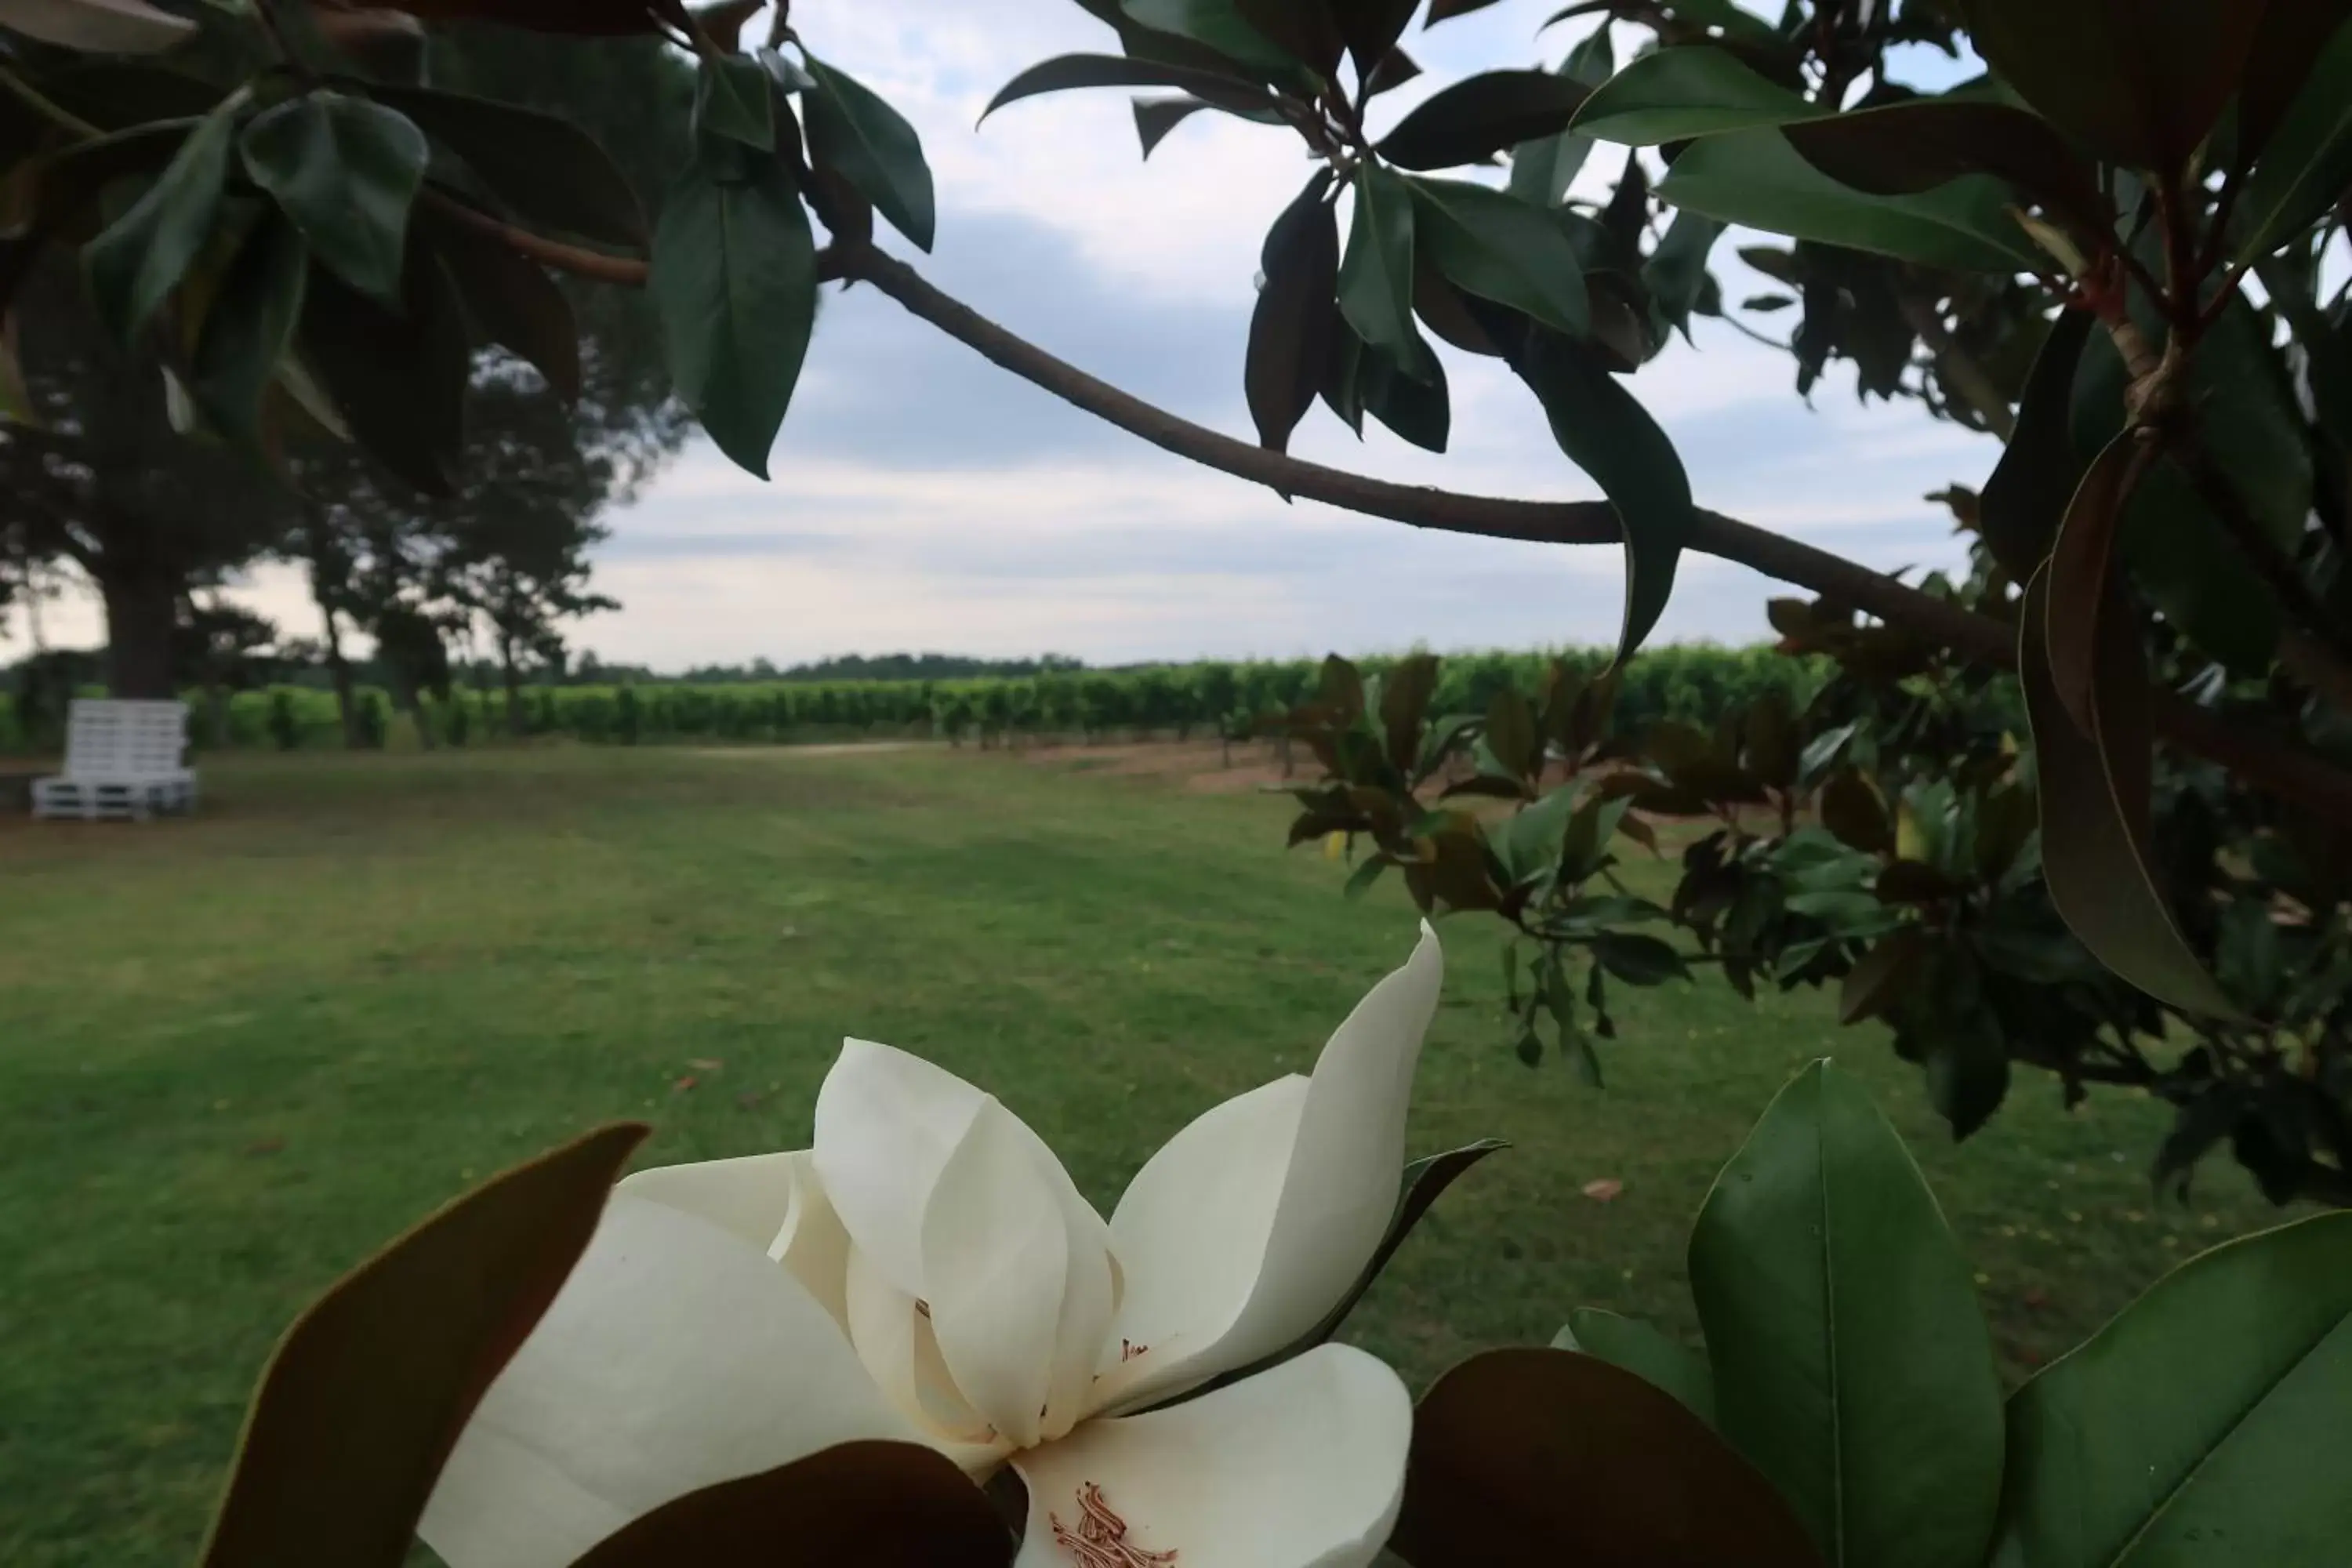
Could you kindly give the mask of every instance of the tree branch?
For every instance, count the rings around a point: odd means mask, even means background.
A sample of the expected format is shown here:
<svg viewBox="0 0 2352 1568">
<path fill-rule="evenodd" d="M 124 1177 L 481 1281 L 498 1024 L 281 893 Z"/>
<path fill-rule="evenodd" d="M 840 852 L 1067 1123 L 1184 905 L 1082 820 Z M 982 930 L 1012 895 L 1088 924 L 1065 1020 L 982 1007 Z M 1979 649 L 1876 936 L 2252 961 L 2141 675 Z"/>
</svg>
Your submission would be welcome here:
<svg viewBox="0 0 2352 1568">
<path fill-rule="evenodd" d="M 1477 496 L 1385 481 L 1297 459 L 1227 437 L 1144 402 L 1028 342 L 933 287 L 910 267 L 872 247 L 838 240 L 828 251 L 838 277 L 870 284 L 909 311 L 1013 374 L 1167 451 L 1230 475 L 1349 510 L 1443 531 L 1553 544 L 1608 544 L 1621 540 L 1620 520 L 1608 501 L 1540 502 Z M 1937 642 L 1970 661 L 2013 668 L 2017 637 L 2011 626 L 1811 545 L 1709 510 L 1699 511 L 1691 548 L 1833 599 Z M 2352 776 L 2273 736 L 2237 727 L 2196 706 L 2159 693 L 2156 716 L 2160 734 L 2270 793 L 2327 814 L 2352 814 Z"/>
</svg>

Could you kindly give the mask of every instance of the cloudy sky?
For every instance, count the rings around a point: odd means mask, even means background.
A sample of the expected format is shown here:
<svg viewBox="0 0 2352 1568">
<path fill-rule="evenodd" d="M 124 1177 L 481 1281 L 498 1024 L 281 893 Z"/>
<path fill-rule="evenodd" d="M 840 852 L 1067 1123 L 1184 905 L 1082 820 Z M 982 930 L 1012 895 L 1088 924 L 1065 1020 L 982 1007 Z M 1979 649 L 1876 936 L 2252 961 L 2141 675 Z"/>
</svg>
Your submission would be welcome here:
<svg viewBox="0 0 2352 1568">
<path fill-rule="evenodd" d="M 1618 623 L 1618 553 L 1437 536 L 1276 496 L 1147 447 L 994 368 L 867 289 L 828 295 L 805 374 L 762 485 L 696 440 L 612 526 L 596 581 L 625 607 L 583 625 L 576 640 L 605 658 L 656 666 L 922 648 L 1006 655 L 1052 650 L 1099 660 L 1606 642 Z M 1303 153 L 1286 132 L 1197 115 L 1141 163 L 1124 93 L 1110 89 L 1024 101 L 973 127 L 992 91 L 1025 65 L 1055 53 L 1105 48 L 1109 34 L 1070 0 L 796 0 L 793 22 L 818 52 L 882 92 L 918 124 L 940 191 L 938 249 L 926 259 L 891 236 L 894 247 L 975 309 L 1097 374 L 1199 422 L 1247 437 L 1240 374 L 1260 236 L 1305 176 Z M 1632 384 L 1682 450 L 1700 502 L 1883 566 L 1953 559 L 1948 513 L 1921 496 L 1950 481 L 1980 482 L 1998 452 L 1988 439 L 1927 420 L 1915 405 L 1859 407 L 1848 369 L 1832 372 L 1807 406 L 1792 394 L 1790 361 L 1717 322 L 1696 322 L 1696 346 L 1678 343 Z M 1361 442 L 1318 405 L 1293 443 L 1298 455 L 1394 479 L 1481 492 L 1571 499 L 1598 493 L 1556 450 L 1534 400 L 1492 363 L 1442 349 L 1454 394 L 1454 449 L 1440 458 L 1407 447 L 1368 421 Z M 1557 0 L 1506 0 L 1406 41 L 1428 74 L 1382 100 L 1388 117 L 1470 69 L 1558 60 L 1576 39 L 1574 26 L 1536 36 Z M 1660 636 L 1739 641 L 1760 634 L 1770 584 L 1738 567 L 1690 559 Z M 263 569 L 243 595 L 295 631 L 314 619 L 290 574 Z M 52 641 L 95 640 L 97 617 L 80 601 L 51 607 Z M 1717 269 L 1732 299 L 1755 290 L 1725 244 Z"/>
</svg>

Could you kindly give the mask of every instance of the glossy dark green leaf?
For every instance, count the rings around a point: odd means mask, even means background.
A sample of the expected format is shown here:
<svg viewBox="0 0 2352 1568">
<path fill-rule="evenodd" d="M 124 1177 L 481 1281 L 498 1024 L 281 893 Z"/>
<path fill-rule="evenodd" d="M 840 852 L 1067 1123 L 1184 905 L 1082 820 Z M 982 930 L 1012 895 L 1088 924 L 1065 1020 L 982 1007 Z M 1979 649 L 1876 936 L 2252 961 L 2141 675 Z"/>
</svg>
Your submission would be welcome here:
<svg viewBox="0 0 2352 1568">
<path fill-rule="evenodd" d="M 1659 938 L 1638 932 L 1608 931 L 1596 934 L 1589 943 L 1594 958 L 1609 973 L 1629 984 L 1646 987 L 1660 984 L 1671 979 L 1690 979 L 1690 972 L 1681 954 L 1668 942 Z"/>
<path fill-rule="evenodd" d="M 1895 846 L 1894 828 L 1882 798 L 1872 784 L 1850 770 L 1842 770 L 1824 785 L 1819 805 L 1820 819 L 1834 837 L 1848 847 L 1874 856 L 1890 853 Z"/>
<path fill-rule="evenodd" d="M 641 1516 L 596 1545 L 572 1568 L 774 1568 L 786 1563 L 855 1564 L 859 1568 L 1007 1568 L 1014 1545 L 986 1494 L 937 1450 L 909 1443 L 863 1441 L 839 1445 L 779 1468 L 690 1492 Z"/>
<path fill-rule="evenodd" d="M 2110 563 L 2126 502 L 2151 457 L 2135 432 L 2117 435 L 2085 471 L 2068 506 L 2046 567 L 2044 645 L 2052 689 L 2081 731 L 2091 731 L 2095 655 L 2110 639 L 2102 636 L 2101 624 L 2108 614 L 2128 615 L 2109 587 Z"/>
<path fill-rule="evenodd" d="M 1400 86 L 1422 74 L 1421 66 L 1401 48 L 1391 48 L 1365 79 L 1359 95 L 1360 101 L 1367 101 L 1373 97 Z"/>
<path fill-rule="evenodd" d="M 933 246 L 936 219 L 933 181 L 916 131 L 894 108 L 856 80 L 810 54 L 805 62 L 818 87 L 805 97 L 808 146 L 813 163 L 840 173 L 901 233 L 926 252 Z"/>
<path fill-rule="evenodd" d="M 1298 68 L 1291 58 L 1243 18 L 1237 0 L 1118 0 L 1124 15 L 1139 26 L 1187 39 L 1256 72 L 1268 75 L 1294 73 Z"/>
<path fill-rule="evenodd" d="M 1929 1104 L 1950 1126 L 1956 1142 L 1965 1140 L 1983 1126 L 2006 1098 L 2011 1079 L 2011 1065 L 2005 1040 L 1992 1014 L 1979 1009 L 1965 1015 L 1946 1015 L 1924 1041 L 1924 1081 Z"/>
<path fill-rule="evenodd" d="M 1669 1339 L 1652 1325 L 1600 1309 L 1580 1308 L 1571 1311 L 1568 1321 L 1551 1342 L 1554 1349 L 1576 1352 L 1605 1361 L 1632 1373 L 1672 1396 L 1712 1427 L 1716 1416 L 1712 1373 L 1704 1353 Z"/>
<path fill-rule="evenodd" d="M 1395 46 L 1418 4 L 1418 0 L 1339 0 L 1335 6 L 1338 22 L 1360 80 L 1367 84 L 1364 96 L 1369 96 L 1370 80 L 1395 50 Z"/>
<path fill-rule="evenodd" d="M 1930 1568 L 1981 1568 L 1994 1525 L 2003 1458 L 2000 1381 L 1969 1268 L 1901 1140 L 1853 1079 L 1824 1061 L 1805 1068 L 1779 1096 L 1709 1193 L 1690 1241 L 1689 1277 L 1714 1370 L 1718 1424 L 1726 1437 L 1776 1484 L 1830 1563 Z"/>
<path fill-rule="evenodd" d="M 1357 370 L 1362 409 L 1403 440 L 1429 451 L 1442 453 L 1447 448 L 1451 426 L 1450 390 L 1441 362 L 1431 356 L 1427 379 L 1406 374 L 1386 351 L 1366 346 Z"/>
<path fill-rule="evenodd" d="M 527 222 L 608 245 L 638 247 L 647 241 L 645 214 L 627 180 L 593 137 L 568 121 L 551 115 L 478 98 L 427 89 L 370 87 L 371 96 L 405 115 L 431 137 L 457 153 L 492 193 Z"/>
<path fill-rule="evenodd" d="M 2129 0 L 1961 0 L 1958 7 L 1978 53 L 2035 111 L 2084 142 L 2107 162 L 2166 171 L 2181 167 L 2205 139 L 2238 87 L 2264 5 L 2242 0 L 2168 0 L 2158 6 Z"/>
<path fill-rule="evenodd" d="M 246 128 L 239 143 L 244 167 L 256 184 L 270 194 L 300 231 L 319 262 L 361 291 L 388 303 L 401 298 L 401 270 L 411 206 L 421 185 L 429 155 L 428 141 L 415 124 L 394 109 L 344 93 L 320 90 L 281 102 L 257 115 Z"/>
<path fill-rule="evenodd" d="M 1583 165 L 1593 144 L 1591 139 L 1570 129 L 1519 143 L 1512 152 L 1509 190 L 1516 197 L 1540 205 L 1556 206 L 1564 201 L 1569 187 Z M 1571 50 L 1558 73 L 1591 89 L 1607 80 L 1615 68 L 1609 27 L 1597 27 Z"/>
<path fill-rule="evenodd" d="M 1679 210 L 1642 268 L 1642 279 L 1659 322 L 1662 342 L 1665 330 L 1679 329 L 1687 332 L 1688 318 L 1705 300 L 1710 279 L 1706 265 L 1707 258 L 1726 226 L 1720 221 L 1695 212 Z"/>
<path fill-rule="evenodd" d="M 2094 674 L 2093 733 L 2085 734 L 2068 713 L 2050 677 L 2045 633 L 2048 618 L 2046 571 L 2032 583 L 2023 606 L 2019 667 L 2035 749 L 2044 873 L 2053 902 L 2075 935 L 2115 973 L 2150 994 L 2189 1012 L 2227 1019 L 2236 1013 L 2180 934 L 2154 876 L 2149 823 L 2150 722 L 2147 670 L 2137 628 L 2126 615 L 2104 615 Z"/>
<path fill-rule="evenodd" d="M 1972 173 L 1994 175 L 2027 193 L 2081 233 L 2104 234 L 2113 226 L 2093 169 L 2048 122 L 2021 109 L 2000 102 L 1928 100 L 1898 103 L 1787 125 L 1783 134 L 1808 162 L 1837 182 L 1870 195 L 1898 195 L 1926 192 Z"/>
<path fill-rule="evenodd" d="M 1592 92 L 1573 119 L 1574 130 L 1591 140 L 1642 146 L 1749 128 L 1776 126 L 1831 112 L 1800 94 L 1759 74 L 1731 51 L 1712 46 L 1694 45 L 1660 49 L 1633 60 Z"/>
<path fill-rule="evenodd" d="M 2263 153 L 2287 111 L 2328 54 L 2329 40 L 2352 19 L 2352 4 L 2345 0 L 2268 0 L 2242 74 L 2233 140 L 2236 158 L 2242 166 Z"/>
<path fill-rule="evenodd" d="M 204 316 L 192 365 L 191 391 L 212 424 L 225 434 L 250 445 L 258 445 L 263 395 L 290 344 L 302 312 L 309 268 L 308 248 L 298 231 L 279 216 L 263 218 L 245 238 Z"/>
<path fill-rule="evenodd" d="M 1529 332 L 1513 355 L 1512 365 L 1542 404 L 1556 441 L 1565 454 L 1600 485 L 1618 514 L 1624 539 L 1626 567 L 1625 605 L 1615 657 L 1621 662 L 1631 656 L 1654 627 L 1669 599 L 1679 558 L 1697 526 L 1687 475 L 1670 440 L 1638 402 L 1583 344 L 1539 331 Z"/>
<path fill-rule="evenodd" d="M 2323 215 L 2352 182 L 2352 26 L 2339 26 L 2321 47 L 2300 90 L 2284 111 L 2248 178 L 2239 201 L 2237 257 L 2248 263 L 2265 256 Z"/>
<path fill-rule="evenodd" d="M 1483 9 L 1496 3 L 1496 0 L 1431 0 L 1431 6 L 1425 26 L 1431 26 Z"/>
<path fill-rule="evenodd" d="M 646 1129 L 629 1123 L 599 1131 L 497 1177 L 435 1214 L 330 1288 L 281 1338 L 248 1412 L 233 1473 L 201 1559 L 203 1568 L 270 1568 L 299 1563 L 394 1568 L 407 1559 L 415 1524 L 448 1452 L 485 1390 L 546 1309 L 590 1239 L 614 1178 Z"/>
<path fill-rule="evenodd" d="M 1419 753 L 1423 725 L 1438 680 L 1439 660 L 1433 654 L 1418 653 L 1406 656 L 1389 670 L 1382 685 L 1380 710 L 1384 742 L 1391 763 L 1400 771 L 1409 773 L 1414 768 Z"/>
<path fill-rule="evenodd" d="M 133 205 L 83 248 L 83 267 L 100 318 L 126 343 L 142 332 L 163 300 L 179 283 L 211 235 L 219 214 L 236 130 L 234 110 L 216 110 L 190 131 L 155 179 Z M 142 161 L 157 148 L 148 138 L 112 138 L 109 145 Z M 53 198 L 42 196 L 44 209 Z"/>
<path fill-rule="evenodd" d="M 1880 938 L 1855 963 L 1842 984 L 1839 1005 L 1839 1022 L 1846 1026 L 1885 1014 L 1917 979 L 1929 950 L 1929 942 L 1919 927 L 1906 927 Z"/>
<path fill-rule="evenodd" d="M 2038 1374 L 2011 1399 L 2008 1414 L 2008 1469 L 1998 1562 L 2014 1568 L 2150 1568 L 2180 1563 L 2318 1563 L 2338 1560 L 2352 1522 L 2352 1453 L 2342 1441 L 2344 1410 L 2352 1407 L 2352 1215 L 2329 1213 L 2223 1245 L 2173 1271 L 2084 1344 Z"/>
<path fill-rule="evenodd" d="M 1183 89 L 1231 111 L 1269 112 L 1273 100 L 1263 88 L 1243 78 L 1211 69 L 1139 58 L 1077 54 L 1052 58 L 1019 73 L 994 95 L 982 112 L 982 120 L 1011 102 L 1054 92 L 1099 87 L 1159 87 Z"/>
<path fill-rule="evenodd" d="M 693 121 L 698 134 L 724 138 L 758 152 L 772 152 L 776 146 L 776 120 L 772 79 L 763 66 L 749 57 L 721 55 L 702 59 L 698 66 Z"/>
<path fill-rule="evenodd" d="M 1433 171 L 1483 162 L 1524 142 L 1554 134 L 1567 128 L 1590 91 L 1580 80 L 1538 70 L 1509 69 L 1484 72 L 1451 85 L 1422 102 L 1375 144 L 1381 156 L 1396 167 L 1416 171 Z"/>
<path fill-rule="evenodd" d="M 663 322 L 673 384 L 723 452 L 740 466 L 764 479 L 769 452 L 796 385 L 814 321 L 817 288 L 814 240 L 806 213 L 780 163 L 755 160 L 746 180 L 721 179 L 707 161 L 697 160 L 670 189 L 653 239 L 651 290 Z"/>
<path fill-rule="evenodd" d="M 1402 1507 L 1391 1548 L 1414 1568 L 1557 1568 L 1562 1563 L 1811 1568 L 1822 1561 L 1789 1508 L 1763 1477 L 1680 1402 L 1635 1373 L 1596 1357 L 1554 1348 L 1485 1352 L 1451 1369 L 1430 1390 L 1416 1408 Z"/>
<path fill-rule="evenodd" d="M 458 223 L 436 220 L 429 212 L 423 220 L 480 337 L 509 350 L 539 371 L 551 390 L 569 404 L 580 397 L 582 372 L 577 327 L 570 304 L 555 281 L 541 268 L 496 238 Z"/>
<path fill-rule="evenodd" d="M 1808 163 L 1779 130 L 1761 129 L 1702 137 L 1685 151 L 1658 186 L 1658 195 L 1669 204 L 1732 223 L 1953 269 L 2002 273 L 2040 269 L 2048 264 L 2010 214 L 2011 195 L 2000 180 L 1974 175 L 1910 196 L 1873 196 L 1841 184 Z"/>
<path fill-rule="evenodd" d="M 1418 207 L 1413 228 L 1418 253 L 1461 289 L 1510 309 L 1565 334 L 1580 335 L 1588 329 L 1589 316 L 1582 269 L 1573 247 L 1549 211 L 1486 186 L 1457 181 L 1425 179 L 1408 182 Z"/>
<path fill-rule="evenodd" d="M 358 291 L 313 260 L 298 340 L 303 357 L 358 442 L 406 483 L 429 495 L 448 495 L 462 446 L 464 394 L 470 367 L 470 350 L 459 297 L 436 257 L 413 244 L 404 273 L 401 304 L 395 309 Z"/>
<path fill-rule="evenodd" d="M 1437 361 L 1414 323 L 1412 305 L 1415 248 L 1414 210 L 1411 189 L 1404 180 L 1369 160 L 1357 169 L 1350 234 L 1338 277 L 1338 301 L 1342 316 L 1364 343 L 1383 352 L 1395 365 L 1415 379 L 1433 383 L 1438 374 Z"/>
<path fill-rule="evenodd" d="M 2018 407 L 2014 429 L 1981 494 L 1979 513 L 1981 535 L 2001 567 L 2014 581 L 2026 582 L 2046 556 L 2084 468 L 2071 435 L 2070 417 L 2077 365 L 2096 321 L 2088 310 L 2070 310 L 2060 315 L 2038 352 Z"/>
<path fill-rule="evenodd" d="M 1263 447 L 1277 452 L 1286 449 L 1291 433 L 1313 402 L 1330 353 L 1339 254 L 1336 216 L 1325 198 L 1331 180 L 1329 170 L 1318 170 L 1270 228 L 1260 253 L 1264 279 L 1252 317 L 1244 374 L 1246 399 Z"/>
<path fill-rule="evenodd" d="M 1335 74 L 1345 46 L 1337 14 L 1352 0 L 1234 0 L 1234 10 L 1240 20 L 1282 52 L 1319 77 L 1328 79 Z"/>
<path fill-rule="evenodd" d="M 1197 111 L 1213 107 L 1205 100 L 1189 96 L 1169 99 L 1135 99 L 1131 106 L 1143 156 L 1147 158 L 1175 127 Z"/>
</svg>

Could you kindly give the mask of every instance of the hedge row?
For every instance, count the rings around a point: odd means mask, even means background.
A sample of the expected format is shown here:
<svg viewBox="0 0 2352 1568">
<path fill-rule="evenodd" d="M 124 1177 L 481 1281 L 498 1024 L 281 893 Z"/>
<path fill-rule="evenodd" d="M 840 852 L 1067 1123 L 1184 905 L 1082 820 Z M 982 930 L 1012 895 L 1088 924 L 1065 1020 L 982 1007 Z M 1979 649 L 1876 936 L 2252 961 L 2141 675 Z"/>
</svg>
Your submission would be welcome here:
<svg viewBox="0 0 2352 1568">
<path fill-rule="evenodd" d="M 1094 740 L 1244 731 L 1253 716 L 1279 710 L 1307 699 L 1315 689 L 1320 661 L 1301 659 L 1053 672 L 1032 677 L 929 681 L 660 683 L 532 687 L 524 695 L 524 728 L 530 736 L 561 736 L 593 743 L 690 742 L 788 742 L 865 736 L 922 734 L 990 742 L 1009 735 Z M 1620 698 L 1621 721 L 1637 727 L 1661 718 L 1707 723 L 1723 709 L 1778 689 L 1801 703 L 1820 679 L 1809 662 L 1780 656 L 1762 647 L 1729 648 L 1700 645 L 1661 647 L 1641 654 L 1625 674 Z M 234 694 L 226 709 L 226 742 L 233 747 L 295 749 L 341 743 L 332 693 L 311 687 L 286 686 Z M 1437 711 L 1480 711 L 1501 687 L 1532 690 L 1554 656 L 1595 671 L 1607 660 L 1603 652 L 1573 649 L 1561 654 L 1491 652 L 1447 657 L 1435 701 Z M 430 714 L 441 739 L 458 744 L 507 731 L 502 692 L 461 692 Z M 362 693 L 361 730 L 371 743 L 406 743 L 405 721 L 395 720 L 382 691 Z M 11 702 L 0 698 L 0 748 L 32 750 L 44 737 L 26 734 Z M 198 743 L 210 740 L 207 710 L 192 698 Z M 1394 660 L 1376 658 L 1358 661 L 1367 675 L 1383 671 Z"/>
</svg>

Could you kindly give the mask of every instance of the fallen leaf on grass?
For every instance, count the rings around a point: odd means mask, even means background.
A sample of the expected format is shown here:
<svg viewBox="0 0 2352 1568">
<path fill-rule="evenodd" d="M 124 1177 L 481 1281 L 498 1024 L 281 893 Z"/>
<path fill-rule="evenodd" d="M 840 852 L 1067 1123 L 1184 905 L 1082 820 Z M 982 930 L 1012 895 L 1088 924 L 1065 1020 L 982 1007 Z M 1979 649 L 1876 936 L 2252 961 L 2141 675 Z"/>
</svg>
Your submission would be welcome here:
<svg viewBox="0 0 2352 1568">
<path fill-rule="evenodd" d="M 277 1136 L 269 1136 L 256 1141 L 247 1146 L 246 1152 L 249 1155 L 261 1156 L 271 1155 L 283 1151 L 286 1145 L 284 1138 Z"/>
<path fill-rule="evenodd" d="M 696 1087 L 698 1080 L 696 1075 L 690 1073 L 682 1076 L 674 1081 L 672 1087 L 673 1092 L 682 1092 L 690 1090 Z"/>
<path fill-rule="evenodd" d="M 691 1058 L 686 1065 L 700 1072 L 714 1072 L 722 1068 L 724 1064 L 722 1059 L 708 1058 Z"/>
<path fill-rule="evenodd" d="M 1611 1202 L 1622 1194 L 1624 1184 L 1621 1180 L 1611 1178 L 1601 1178 L 1586 1183 L 1580 1190 L 1585 1196 L 1594 1201 L 1604 1204 Z"/>
</svg>

